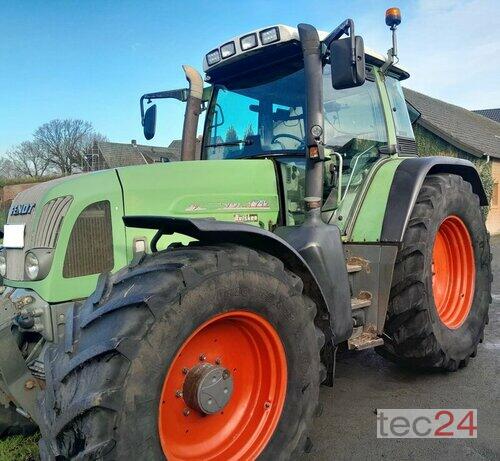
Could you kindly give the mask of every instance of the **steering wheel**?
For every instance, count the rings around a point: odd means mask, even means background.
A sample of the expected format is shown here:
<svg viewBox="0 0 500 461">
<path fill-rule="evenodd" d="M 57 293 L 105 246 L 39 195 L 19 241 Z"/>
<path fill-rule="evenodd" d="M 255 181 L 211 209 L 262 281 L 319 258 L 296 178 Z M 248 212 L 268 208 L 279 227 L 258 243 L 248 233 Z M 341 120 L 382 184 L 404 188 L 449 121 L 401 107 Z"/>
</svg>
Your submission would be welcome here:
<svg viewBox="0 0 500 461">
<path fill-rule="evenodd" d="M 294 135 L 286 133 L 281 133 L 273 136 L 271 143 L 272 144 L 276 142 L 280 144 L 283 149 L 287 149 L 286 148 L 282 143 L 277 140 L 280 138 L 286 138 L 291 139 L 298 142 L 299 144 L 300 145 L 296 148 L 300 148 L 305 145 L 304 140 Z"/>
</svg>

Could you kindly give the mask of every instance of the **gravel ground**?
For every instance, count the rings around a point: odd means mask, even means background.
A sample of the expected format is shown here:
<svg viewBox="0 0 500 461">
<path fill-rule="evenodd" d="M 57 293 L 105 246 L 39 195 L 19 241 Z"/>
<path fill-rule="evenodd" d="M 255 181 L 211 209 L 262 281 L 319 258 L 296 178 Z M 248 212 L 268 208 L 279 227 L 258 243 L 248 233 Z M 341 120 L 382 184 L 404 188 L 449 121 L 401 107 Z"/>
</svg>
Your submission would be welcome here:
<svg viewBox="0 0 500 461">
<path fill-rule="evenodd" d="M 356 352 L 346 352 L 338 356 L 335 388 L 321 388 L 321 400 L 324 406 L 323 414 L 316 421 L 312 436 L 314 445 L 311 454 L 302 456 L 302 460 L 369 460 L 373 459 L 400 460 L 500 460 L 500 309 L 500 236 L 494 236 L 492 242 L 494 281 L 492 291 L 493 303 L 490 308 L 490 321 L 485 333 L 485 341 L 479 346 L 477 357 L 471 360 L 468 367 L 453 373 L 424 373 L 401 368 L 386 361 L 371 350 Z M 478 408 L 478 439 L 376 439 L 376 417 L 374 413 L 376 408 Z"/>
</svg>

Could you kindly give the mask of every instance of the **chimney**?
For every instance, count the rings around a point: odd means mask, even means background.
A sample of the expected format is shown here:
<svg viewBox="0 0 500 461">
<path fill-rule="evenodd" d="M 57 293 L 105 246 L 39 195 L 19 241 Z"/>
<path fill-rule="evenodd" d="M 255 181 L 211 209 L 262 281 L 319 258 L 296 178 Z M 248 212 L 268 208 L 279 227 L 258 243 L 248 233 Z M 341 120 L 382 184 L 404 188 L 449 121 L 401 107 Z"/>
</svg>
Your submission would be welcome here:
<svg viewBox="0 0 500 461">
<path fill-rule="evenodd" d="M 134 139 L 132 139 L 131 142 L 132 145 L 136 146 L 137 145 L 137 141 Z"/>
</svg>

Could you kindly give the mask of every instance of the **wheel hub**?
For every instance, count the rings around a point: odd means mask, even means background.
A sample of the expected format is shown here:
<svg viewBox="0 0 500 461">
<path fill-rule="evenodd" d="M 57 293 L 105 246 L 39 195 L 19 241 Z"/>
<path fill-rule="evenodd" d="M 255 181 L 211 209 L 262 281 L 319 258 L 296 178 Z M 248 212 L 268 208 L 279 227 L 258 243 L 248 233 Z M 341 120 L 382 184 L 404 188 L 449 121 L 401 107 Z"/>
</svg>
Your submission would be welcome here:
<svg viewBox="0 0 500 461">
<path fill-rule="evenodd" d="M 183 397 L 185 402 L 191 409 L 196 410 L 203 414 L 209 415 L 221 411 L 229 402 L 233 392 L 233 381 L 231 376 L 229 370 L 217 365 L 213 365 L 209 363 L 205 363 L 194 366 L 187 374 L 183 386 Z"/>
<path fill-rule="evenodd" d="M 232 459 L 245 460 L 256 459 L 269 442 L 279 422 L 285 402 L 287 386 L 287 363 L 284 347 L 276 330 L 264 317 L 250 311 L 234 310 L 213 316 L 194 330 L 178 349 L 168 369 L 159 400 L 158 429 L 162 448 L 166 458 L 173 461 L 188 460 L 203 460 L 210 461 Z"/>
</svg>

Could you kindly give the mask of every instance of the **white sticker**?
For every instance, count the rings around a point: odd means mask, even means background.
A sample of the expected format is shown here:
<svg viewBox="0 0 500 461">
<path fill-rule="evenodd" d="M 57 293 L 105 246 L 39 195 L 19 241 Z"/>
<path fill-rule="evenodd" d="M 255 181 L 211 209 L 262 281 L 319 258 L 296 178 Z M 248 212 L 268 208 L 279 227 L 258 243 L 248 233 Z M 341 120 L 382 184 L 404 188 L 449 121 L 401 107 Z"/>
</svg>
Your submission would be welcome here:
<svg viewBox="0 0 500 461">
<path fill-rule="evenodd" d="M 3 246 L 6 248 L 24 248 L 24 236 L 25 224 L 5 224 L 4 227 L 4 231 Z"/>
</svg>

